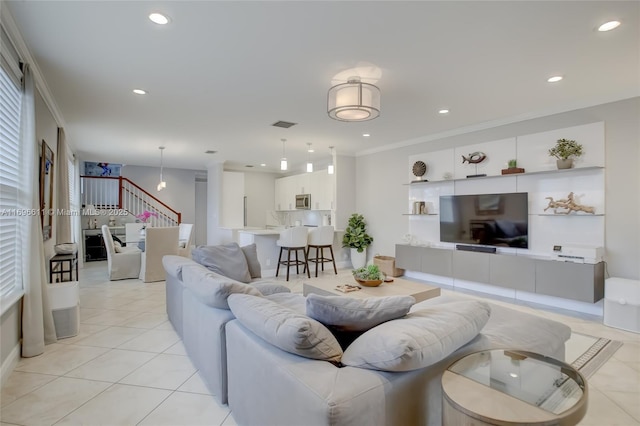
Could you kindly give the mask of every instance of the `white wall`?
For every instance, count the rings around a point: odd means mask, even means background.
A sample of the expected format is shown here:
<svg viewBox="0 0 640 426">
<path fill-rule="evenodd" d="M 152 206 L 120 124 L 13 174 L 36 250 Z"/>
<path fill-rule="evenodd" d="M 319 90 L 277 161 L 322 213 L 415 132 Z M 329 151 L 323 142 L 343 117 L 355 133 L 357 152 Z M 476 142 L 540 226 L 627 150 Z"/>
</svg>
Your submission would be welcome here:
<svg viewBox="0 0 640 426">
<path fill-rule="evenodd" d="M 194 235 L 194 245 L 206 245 L 207 241 L 207 182 L 205 178 L 201 180 L 196 180 L 195 185 L 195 212 Z"/>
<path fill-rule="evenodd" d="M 634 279 L 640 279 L 640 191 L 640 128 L 637 121 L 640 116 L 640 97 L 515 123 L 434 140 L 358 157 L 356 161 L 356 209 L 364 215 L 374 242 L 368 252 L 369 259 L 376 253 L 391 255 L 395 254 L 395 244 L 401 242 L 408 229 L 408 217 L 401 214 L 406 213 L 408 194 L 407 179 L 408 156 L 416 154 L 450 148 L 601 121 L 605 121 L 605 188 L 606 194 L 605 241 L 607 269 L 610 276 Z"/>
<path fill-rule="evenodd" d="M 160 170 L 159 167 L 151 167 L 127 165 L 122 167 L 121 172 L 122 176 L 129 179 L 173 209 L 182 214 L 182 222 L 189 223 L 195 223 L 195 178 L 196 170 L 165 168 L 163 170 L 163 177 L 167 184 L 167 188 L 158 193 L 157 188 Z"/>
<path fill-rule="evenodd" d="M 247 198 L 247 226 L 254 227 L 266 227 L 267 212 L 274 210 L 275 188 L 275 184 L 276 174 L 255 172 L 245 172 L 245 195 Z"/>
</svg>

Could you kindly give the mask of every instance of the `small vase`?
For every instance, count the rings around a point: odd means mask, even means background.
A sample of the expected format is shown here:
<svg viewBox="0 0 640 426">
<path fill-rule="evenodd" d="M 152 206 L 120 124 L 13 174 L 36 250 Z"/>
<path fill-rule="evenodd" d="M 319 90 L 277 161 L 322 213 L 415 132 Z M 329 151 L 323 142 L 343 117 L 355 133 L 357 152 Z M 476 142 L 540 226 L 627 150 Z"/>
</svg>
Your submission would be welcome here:
<svg viewBox="0 0 640 426">
<path fill-rule="evenodd" d="M 145 239 L 146 235 L 146 226 L 140 229 L 140 239 L 143 240 Z"/>
<path fill-rule="evenodd" d="M 569 169 L 573 167 L 573 160 L 569 158 L 570 159 L 559 159 L 556 161 L 558 170 L 559 169 Z"/>
</svg>

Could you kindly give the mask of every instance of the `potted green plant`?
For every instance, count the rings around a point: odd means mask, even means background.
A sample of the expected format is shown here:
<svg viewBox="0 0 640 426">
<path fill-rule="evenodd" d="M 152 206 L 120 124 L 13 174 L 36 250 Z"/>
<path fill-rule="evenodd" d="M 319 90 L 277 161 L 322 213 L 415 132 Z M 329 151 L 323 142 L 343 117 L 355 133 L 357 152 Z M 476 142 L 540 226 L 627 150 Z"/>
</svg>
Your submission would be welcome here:
<svg viewBox="0 0 640 426">
<path fill-rule="evenodd" d="M 367 266 L 353 270 L 352 273 L 356 281 L 361 284 L 365 286 L 379 286 L 386 277 L 384 273 L 380 271 L 379 266 L 375 264 L 372 264 Z"/>
<path fill-rule="evenodd" d="M 567 169 L 573 167 L 573 159 L 583 155 L 583 146 L 574 140 L 564 139 L 558 139 L 555 147 L 548 150 L 549 155 L 557 158 L 557 165 L 558 169 Z"/>
<path fill-rule="evenodd" d="M 366 263 L 366 248 L 373 242 L 373 238 L 366 233 L 366 223 L 363 215 L 355 213 L 351 215 L 348 221 L 348 225 L 342 240 L 342 247 L 347 247 L 351 249 L 351 260 L 353 268 L 356 269 L 363 267 Z"/>
<path fill-rule="evenodd" d="M 508 168 L 516 168 L 517 166 L 517 160 L 515 159 L 510 159 L 508 162 Z"/>
</svg>

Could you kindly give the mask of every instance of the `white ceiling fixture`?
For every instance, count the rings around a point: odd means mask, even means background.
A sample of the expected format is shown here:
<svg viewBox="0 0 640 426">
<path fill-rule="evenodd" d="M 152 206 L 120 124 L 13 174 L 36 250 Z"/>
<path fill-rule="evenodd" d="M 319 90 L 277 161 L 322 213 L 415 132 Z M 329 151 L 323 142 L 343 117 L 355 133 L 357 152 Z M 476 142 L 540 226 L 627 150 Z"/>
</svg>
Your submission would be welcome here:
<svg viewBox="0 0 640 426">
<path fill-rule="evenodd" d="M 327 171 L 328 174 L 333 174 L 335 173 L 334 158 L 333 152 L 334 146 L 330 146 L 331 160 L 331 161 L 328 166 Z"/>
<path fill-rule="evenodd" d="M 280 163 L 280 170 L 282 171 L 286 171 L 288 167 L 287 160 L 285 153 L 285 147 L 286 139 L 281 139 L 283 148 L 282 151 L 282 157 Z"/>
<path fill-rule="evenodd" d="M 620 26 L 622 22 L 618 21 L 614 20 L 615 21 L 610 21 L 603 24 L 598 27 L 598 31 L 603 32 L 610 31 Z"/>
<path fill-rule="evenodd" d="M 137 89 L 133 89 L 133 93 L 139 95 L 146 95 L 147 93 L 148 92 L 142 89 L 136 88 Z"/>
<path fill-rule="evenodd" d="M 380 89 L 376 86 L 372 84 L 362 82 L 360 77 L 350 77 L 348 82 L 336 85 L 330 88 L 328 94 L 328 113 L 331 118 L 341 121 L 365 121 L 374 119 L 378 117 L 380 113 Z"/>
<path fill-rule="evenodd" d="M 165 148 L 163 145 L 159 147 L 161 155 L 160 162 L 160 180 L 157 186 L 157 191 L 160 191 L 166 188 L 166 181 L 164 181 L 163 176 L 163 152 Z"/>
<path fill-rule="evenodd" d="M 560 81 L 563 80 L 563 76 L 553 76 L 549 78 L 548 77 L 547 82 L 551 83 L 555 83 Z"/>
<path fill-rule="evenodd" d="M 450 111 L 447 109 L 442 109 L 437 112 L 440 114 L 448 114 Z"/>
<path fill-rule="evenodd" d="M 147 17 L 156 24 L 161 25 L 165 25 L 169 23 L 169 19 L 166 15 L 156 12 L 152 13 Z"/>
<path fill-rule="evenodd" d="M 311 143 L 307 143 L 308 147 L 307 152 L 307 158 L 306 171 L 309 173 L 313 172 L 313 164 L 311 161 L 310 156 L 309 154 L 314 152 L 314 151 L 311 147 L 312 144 Z"/>
<path fill-rule="evenodd" d="M 365 133 L 361 135 L 364 137 L 370 137 L 370 134 L 369 133 Z"/>
</svg>

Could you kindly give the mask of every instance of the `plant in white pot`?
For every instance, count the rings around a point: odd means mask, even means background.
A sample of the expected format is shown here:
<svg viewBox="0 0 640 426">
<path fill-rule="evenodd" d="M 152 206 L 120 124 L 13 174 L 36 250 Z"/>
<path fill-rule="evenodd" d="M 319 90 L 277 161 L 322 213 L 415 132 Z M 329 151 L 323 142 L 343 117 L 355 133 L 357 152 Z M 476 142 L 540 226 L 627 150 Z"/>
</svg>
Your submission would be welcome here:
<svg viewBox="0 0 640 426">
<path fill-rule="evenodd" d="M 573 159 L 583 155 L 583 146 L 574 140 L 564 139 L 558 139 L 555 147 L 548 150 L 549 155 L 557 158 L 557 165 L 558 169 L 568 169 L 573 167 Z"/>
<path fill-rule="evenodd" d="M 366 248 L 373 242 L 373 238 L 366 233 L 366 223 L 362 214 L 353 213 L 348 221 L 348 225 L 342 240 L 342 246 L 350 248 L 351 261 L 354 269 L 362 268 L 366 263 Z"/>
</svg>

